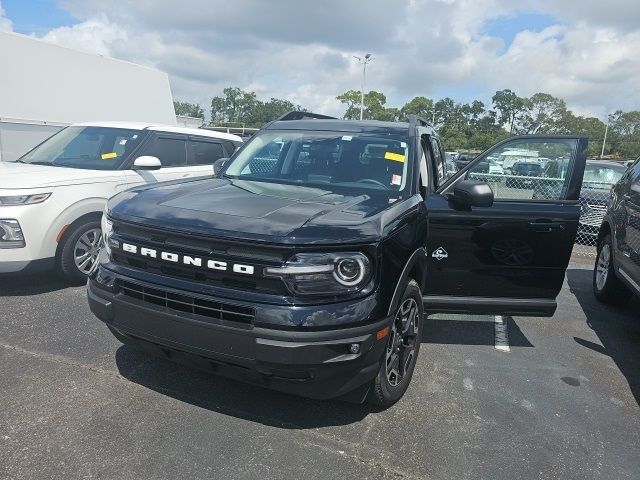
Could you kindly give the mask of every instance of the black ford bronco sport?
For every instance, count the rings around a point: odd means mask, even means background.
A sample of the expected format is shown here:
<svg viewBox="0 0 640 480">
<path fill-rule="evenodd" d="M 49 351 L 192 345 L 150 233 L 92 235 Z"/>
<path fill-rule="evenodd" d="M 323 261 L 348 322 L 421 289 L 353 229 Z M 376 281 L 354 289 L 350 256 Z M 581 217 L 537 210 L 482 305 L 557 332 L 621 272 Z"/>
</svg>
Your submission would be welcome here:
<svg viewBox="0 0 640 480">
<path fill-rule="evenodd" d="M 430 125 L 414 116 L 406 123 L 340 120 L 309 113 L 293 112 L 264 127 L 210 178 L 140 187 L 119 194 L 109 201 L 103 219 L 104 247 L 87 284 L 91 309 L 122 342 L 179 361 L 188 362 L 228 376 L 282 391 L 320 399 L 340 398 L 361 402 L 367 398 L 383 407 L 396 402 L 408 388 L 420 349 L 426 313 L 446 312 L 549 316 L 553 315 L 578 224 L 580 191 L 587 141 L 584 137 L 515 136 L 498 144 L 449 178 L 439 137 Z M 488 175 L 483 163 L 513 149 L 537 151 L 544 158 L 569 158 L 572 166 L 558 179 L 544 179 L 555 186 L 544 199 L 533 197 L 533 189 L 508 188 L 500 175 Z"/>
</svg>

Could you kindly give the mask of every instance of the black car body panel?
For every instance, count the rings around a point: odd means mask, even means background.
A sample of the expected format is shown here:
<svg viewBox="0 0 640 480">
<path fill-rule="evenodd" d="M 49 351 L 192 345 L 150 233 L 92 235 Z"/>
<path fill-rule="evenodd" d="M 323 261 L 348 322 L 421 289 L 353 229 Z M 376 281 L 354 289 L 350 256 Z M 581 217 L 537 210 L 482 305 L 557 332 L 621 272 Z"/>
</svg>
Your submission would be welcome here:
<svg viewBox="0 0 640 480">
<path fill-rule="evenodd" d="M 111 254 L 103 250 L 88 283 L 90 308 L 121 340 L 169 355 L 199 359 L 216 369 L 239 373 L 238 378 L 286 391 L 324 399 L 353 392 L 359 400 L 382 363 L 389 330 L 408 282 L 414 279 L 424 295 L 426 312 L 473 312 L 551 316 L 564 276 L 576 230 L 579 211 L 578 199 L 587 139 L 580 137 L 560 137 L 576 142 L 574 165 L 561 200 L 501 201 L 485 207 L 463 206 L 450 192 L 472 166 L 492 153 L 485 152 L 448 180 L 439 138 L 431 126 L 415 119 L 408 123 L 362 122 L 323 119 L 274 121 L 238 150 L 216 178 L 136 188 L 115 196 L 108 204 L 106 214 L 113 223 L 108 242 Z M 324 294 L 302 293 L 269 272 L 287 269 L 295 259 L 342 253 L 367 259 L 369 276 L 356 289 Z M 497 255 L 496 242 L 508 237 L 530 243 L 532 254 L 514 258 Z M 345 155 L 351 155 L 365 181 L 346 181 L 339 163 Z M 260 164 L 240 164 L 254 150 L 260 152 Z M 348 353 L 353 342 L 359 345 L 358 354 Z"/>
<path fill-rule="evenodd" d="M 606 213 L 598 233 L 598 244 L 609 233 L 613 240 L 612 258 L 616 275 L 630 291 L 640 296 L 640 158 L 631 166 L 617 183 L 612 188 Z"/>
</svg>

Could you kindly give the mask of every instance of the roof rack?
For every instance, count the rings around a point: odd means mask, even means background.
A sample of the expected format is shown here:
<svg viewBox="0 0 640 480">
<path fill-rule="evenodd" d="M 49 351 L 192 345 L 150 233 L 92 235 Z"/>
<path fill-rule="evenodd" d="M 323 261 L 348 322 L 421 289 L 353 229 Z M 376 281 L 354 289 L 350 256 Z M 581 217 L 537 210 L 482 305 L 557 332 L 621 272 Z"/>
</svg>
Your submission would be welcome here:
<svg viewBox="0 0 640 480">
<path fill-rule="evenodd" d="M 336 119 L 336 117 L 332 117 L 330 116 L 303 111 L 292 111 L 283 115 L 275 121 L 303 120 L 312 119 Z"/>
<path fill-rule="evenodd" d="M 410 114 L 408 117 L 409 121 L 410 124 L 414 125 L 418 125 L 427 127 L 432 127 L 432 124 L 427 121 L 424 119 L 414 114 Z"/>
</svg>

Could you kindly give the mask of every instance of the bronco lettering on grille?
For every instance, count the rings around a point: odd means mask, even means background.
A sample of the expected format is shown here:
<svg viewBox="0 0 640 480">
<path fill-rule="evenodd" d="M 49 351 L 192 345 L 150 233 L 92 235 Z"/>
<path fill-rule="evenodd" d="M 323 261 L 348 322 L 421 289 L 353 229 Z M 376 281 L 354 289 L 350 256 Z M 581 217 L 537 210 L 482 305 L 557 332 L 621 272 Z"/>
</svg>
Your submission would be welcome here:
<svg viewBox="0 0 640 480">
<path fill-rule="evenodd" d="M 196 257 L 187 255 L 182 255 L 171 252 L 159 251 L 155 249 L 145 247 L 141 247 L 131 244 L 122 242 L 122 250 L 128 253 L 135 254 L 140 256 L 153 258 L 155 259 L 159 258 L 164 261 L 189 266 L 204 267 L 212 270 L 223 271 L 231 270 L 235 273 L 247 275 L 254 275 L 254 267 L 250 265 L 236 264 L 229 264 L 228 262 L 211 259 L 204 259 L 200 257 Z"/>
</svg>

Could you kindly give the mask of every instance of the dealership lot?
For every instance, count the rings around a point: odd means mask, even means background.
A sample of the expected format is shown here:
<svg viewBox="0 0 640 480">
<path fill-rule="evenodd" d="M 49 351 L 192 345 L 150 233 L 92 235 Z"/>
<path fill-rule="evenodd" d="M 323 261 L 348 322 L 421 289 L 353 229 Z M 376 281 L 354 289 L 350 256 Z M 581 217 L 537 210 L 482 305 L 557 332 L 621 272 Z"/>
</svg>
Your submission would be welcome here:
<svg viewBox="0 0 640 480">
<path fill-rule="evenodd" d="M 357 478 L 638 478 L 640 434 L 640 303 L 636 299 L 623 309 L 612 309 L 595 302 L 591 292 L 591 261 L 572 261 L 555 318 L 506 318 L 509 351 L 496 349 L 496 325 L 493 317 L 434 316 L 426 324 L 423 348 L 410 389 L 398 404 L 384 412 L 373 412 L 363 406 L 306 400 L 237 383 L 157 359 L 146 357 L 118 343 L 89 311 L 83 287 L 69 288 L 52 276 L 0 278 L 0 478 Z"/>
</svg>

